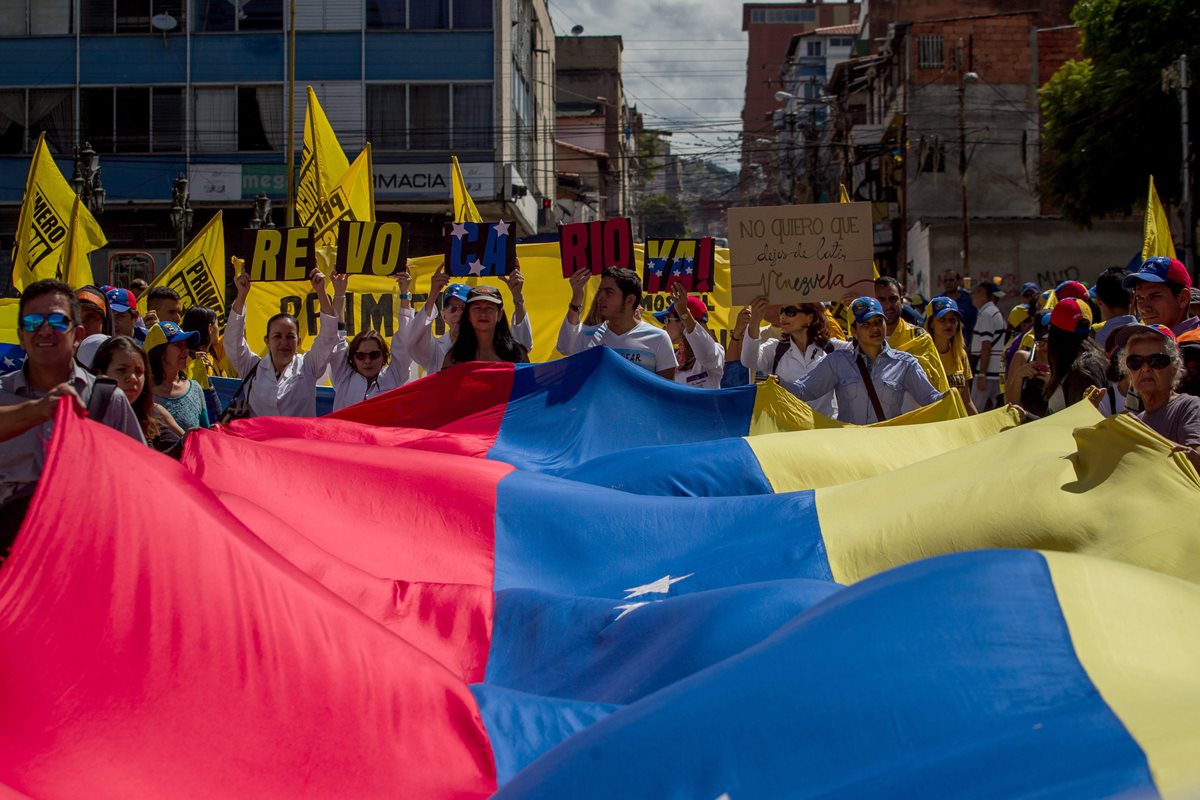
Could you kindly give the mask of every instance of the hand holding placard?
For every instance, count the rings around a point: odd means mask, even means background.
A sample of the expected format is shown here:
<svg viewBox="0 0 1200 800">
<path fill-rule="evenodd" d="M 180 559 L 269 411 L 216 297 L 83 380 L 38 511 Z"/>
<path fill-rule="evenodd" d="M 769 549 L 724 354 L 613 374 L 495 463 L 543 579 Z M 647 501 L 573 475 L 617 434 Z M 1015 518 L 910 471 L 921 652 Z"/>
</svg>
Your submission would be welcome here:
<svg viewBox="0 0 1200 800">
<path fill-rule="evenodd" d="M 634 256 L 631 221 L 627 218 L 613 218 L 599 221 L 563 225 L 560 230 L 561 235 L 560 254 L 564 278 L 570 278 L 580 269 L 587 268 L 590 274 L 600 274 L 606 267 L 634 268 Z"/>
</svg>

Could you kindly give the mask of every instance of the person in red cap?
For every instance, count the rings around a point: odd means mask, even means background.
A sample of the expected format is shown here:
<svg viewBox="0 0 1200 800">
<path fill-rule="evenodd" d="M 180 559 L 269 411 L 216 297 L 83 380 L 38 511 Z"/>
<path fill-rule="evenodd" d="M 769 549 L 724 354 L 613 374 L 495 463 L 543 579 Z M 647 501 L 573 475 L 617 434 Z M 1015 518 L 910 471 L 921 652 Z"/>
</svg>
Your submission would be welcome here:
<svg viewBox="0 0 1200 800">
<path fill-rule="evenodd" d="M 725 350 L 715 339 L 706 326 L 708 319 L 708 308 L 702 299 L 688 295 L 680 283 L 674 283 L 670 290 L 674 303 L 666 310 L 653 315 L 661 322 L 677 349 L 677 367 L 674 377 L 675 382 L 692 387 L 716 389 L 720 388 L 725 366 Z"/>
<path fill-rule="evenodd" d="M 1174 333 L 1164 325 L 1128 325 L 1114 333 L 1114 339 L 1122 351 L 1122 369 L 1130 378 L 1131 384 L 1141 397 L 1144 410 L 1136 416 L 1150 428 L 1181 447 L 1193 463 L 1200 470 L 1200 397 L 1178 393 L 1177 389 L 1183 374 L 1183 363 Z"/>
<path fill-rule="evenodd" d="M 1067 280 L 1062 282 L 1056 287 L 1055 292 L 1056 300 L 1061 301 L 1065 299 L 1076 299 L 1087 303 L 1089 294 L 1088 289 L 1082 283 L 1072 280 Z"/>
<path fill-rule="evenodd" d="M 1190 332 L 1200 330 L 1200 318 L 1188 315 L 1192 284 L 1191 276 L 1184 265 L 1176 259 L 1164 257 L 1152 257 L 1144 262 L 1138 271 L 1126 277 L 1123 285 L 1134 293 L 1138 315 L 1144 324 L 1151 325 L 1157 324 L 1170 328 L 1177 338 Z"/>
<path fill-rule="evenodd" d="M 1050 370 L 1045 379 L 1044 398 L 1051 413 L 1061 410 L 1084 399 L 1089 388 L 1107 388 L 1107 357 L 1091 338 L 1092 315 L 1089 305 L 1082 299 L 1069 298 L 1056 303 L 1050 317 L 1050 326 L 1047 343 L 1047 353 Z"/>
</svg>

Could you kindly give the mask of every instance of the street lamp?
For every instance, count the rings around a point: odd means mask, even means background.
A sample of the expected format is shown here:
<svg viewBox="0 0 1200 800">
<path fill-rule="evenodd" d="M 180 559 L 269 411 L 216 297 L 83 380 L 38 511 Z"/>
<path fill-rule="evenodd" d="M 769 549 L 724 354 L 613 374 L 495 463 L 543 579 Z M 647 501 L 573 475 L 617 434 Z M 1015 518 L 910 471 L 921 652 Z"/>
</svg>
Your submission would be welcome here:
<svg viewBox="0 0 1200 800">
<path fill-rule="evenodd" d="M 173 203 L 170 213 L 171 223 L 176 233 L 177 245 L 178 250 L 182 250 L 186 241 L 186 236 L 192 227 L 193 219 L 193 211 L 190 205 L 190 197 L 188 189 L 188 179 L 180 174 L 174 181 L 172 192 Z"/>
<path fill-rule="evenodd" d="M 976 82 L 980 79 L 978 74 L 970 68 L 965 57 L 964 42 L 960 37 L 957 48 L 957 57 L 959 72 L 959 168 L 961 199 L 962 231 L 962 275 L 970 276 L 969 238 L 970 226 L 969 217 L 967 172 L 968 160 L 966 145 L 966 84 Z"/>
<path fill-rule="evenodd" d="M 104 212 L 105 190 L 100 181 L 99 157 L 88 141 L 81 147 L 74 147 L 74 171 L 71 183 L 75 193 L 93 214 L 100 215 Z"/>
<path fill-rule="evenodd" d="M 254 199 L 254 205 L 253 214 L 249 224 L 250 229 L 274 229 L 275 225 L 272 218 L 271 200 L 266 193 L 261 193 Z"/>
</svg>

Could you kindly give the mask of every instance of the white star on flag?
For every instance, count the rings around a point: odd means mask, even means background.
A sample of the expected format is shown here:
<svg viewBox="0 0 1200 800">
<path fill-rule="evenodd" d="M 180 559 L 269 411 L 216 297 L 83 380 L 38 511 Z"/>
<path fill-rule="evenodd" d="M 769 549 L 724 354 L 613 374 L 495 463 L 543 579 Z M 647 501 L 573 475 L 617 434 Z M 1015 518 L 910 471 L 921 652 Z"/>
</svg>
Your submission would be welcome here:
<svg viewBox="0 0 1200 800">
<path fill-rule="evenodd" d="M 465 223 L 453 223 L 452 236 L 461 239 L 466 236 L 467 233 Z"/>
<path fill-rule="evenodd" d="M 650 270 L 652 274 L 658 274 L 662 273 L 665 267 L 665 260 L 661 259 L 650 259 Z"/>
<path fill-rule="evenodd" d="M 16 364 L 11 358 L 6 356 L 3 360 L 4 367 L 9 368 L 15 368 Z"/>
<path fill-rule="evenodd" d="M 493 226 L 496 233 L 500 236 L 504 236 L 509 235 L 510 223 L 503 221 L 501 221 Z"/>
<path fill-rule="evenodd" d="M 636 587 L 626 589 L 626 600 L 645 595 L 657 593 L 660 594 L 668 594 L 672 585 L 681 581 L 694 575 L 694 573 L 691 573 L 677 578 L 673 578 L 669 575 L 663 577 L 651 583 Z"/>
<path fill-rule="evenodd" d="M 614 610 L 621 610 L 621 613 L 615 618 L 614 622 L 619 620 L 636 609 L 651 604 L 650 602 L 638 602 L 634 603 L 622 605 L 614 607 Z"/>
<path fill-rule="evenodd" d="M 467 263 L 469 276 L 481 276 L 483 271 L 484 267 L 476 258 L 472 257 Z"/>
</svg>

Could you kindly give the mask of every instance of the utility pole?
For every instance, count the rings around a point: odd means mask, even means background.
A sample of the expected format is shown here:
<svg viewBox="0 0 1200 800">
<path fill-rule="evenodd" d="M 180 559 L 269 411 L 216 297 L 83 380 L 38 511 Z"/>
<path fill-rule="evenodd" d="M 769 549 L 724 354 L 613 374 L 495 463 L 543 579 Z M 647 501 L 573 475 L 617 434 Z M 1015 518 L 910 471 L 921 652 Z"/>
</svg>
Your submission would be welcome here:
<svg viewBox="0 0 1200 800">
<path fill-rule="evenodd" d="M 1189 92 L 1190 84 L 1187 55 L 1182 55 L 1179 60 L 1182 145 L 1182 199 L 1184 223 L 1184 249 L 1187 266 L 1194 276 L 1200 276 L 1196 259 L 1195 222 L 1190 164 L 1191 156 L 1191 148 L 1189 122 Z"/>
<path fill-rule="evenodd" d="M 959 168 L 961 196 L 962 232 L 962 275 L 970 277 L 970 264 L 969 241 L 970 230 L 967 175 L 968 159 L 966 144 L 966 83 L 978 80 L 978 75 L 970 69 L 963 40 L 959 38 L 957 53 L 959 76 Z"/>
<path fill-rule="evenodd" d="M 295 178 L 296 171 L 295 158 L 295 73 L 296 38 L 295 26 L 296 14 L 296 0 L 290 0 L 288 46 L 288 80 L 287 84 L 288 98 L 288 138 L 286 162 L 288 194 L 286 210 L 286 223 L 289 228 L 294 226 L 296 193 Z"/>
</svg>

